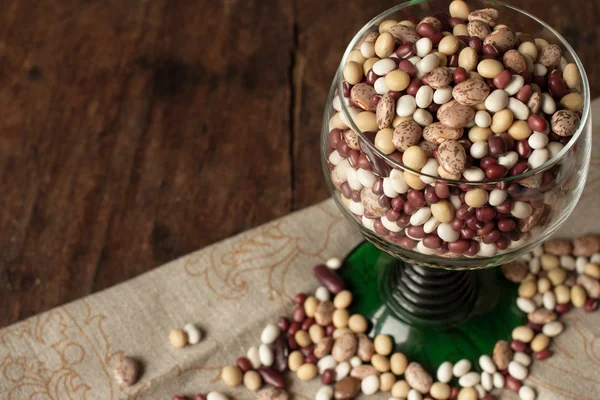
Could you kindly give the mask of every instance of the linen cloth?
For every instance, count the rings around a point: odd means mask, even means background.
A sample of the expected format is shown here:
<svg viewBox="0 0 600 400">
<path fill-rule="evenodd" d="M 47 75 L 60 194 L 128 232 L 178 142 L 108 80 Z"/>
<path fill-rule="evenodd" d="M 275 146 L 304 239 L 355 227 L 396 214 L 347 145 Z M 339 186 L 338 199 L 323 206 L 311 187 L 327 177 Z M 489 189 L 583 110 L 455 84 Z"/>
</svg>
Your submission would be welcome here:
<svg viewBox="0 0 600 400">
<path fill-rule="evenodd" d="M 342 217 L 331 199 L 190 254 L 122 284 L 46 312 L 0 330 L 0 399 L 16 400 L 67 399 L 170 399 L 175 394 L 207 393 L 212 390 L 224 391 L 232 398 L 244 399 L 253 398 L 253 394 L 244 388 L 229 389 L 220 381 L 220 370 L 259 342 L 260 333 L 265 324 L 291 313 L 291 300 L 297 292 L 312 292 L 318 285 L 312 274 L 312 266 L 333 256 L 342 257 L 361 241 L 361 237 Z M 562 399 L 595 400 L 600 399 L 600 312 L 588 314 L 574 309 L 562 318 L 568 328 L 552 342 L 553 357 L 534 364 L 528 381 L 537 389 L 539 399 Z M 600 206 L 597 199 L 600 183 L 600 133 L 596 137 L 586 192 L 558 236 L 573 237 L 588 232 L 599 233 Z M 126 353 L 143 364 L 141 380 L 129 389 L 120 389 L 112 376 L 112 365 Z M 198 344 L 178 350 L 170 346 L 168 332 L 189 322 L 194 323 L 204 330 L 204 339 Z M 319 386 L 318 380 L 300 383 L 294 378 L 289 390 L 295 398 L 312 399 Z M 503 390 L 501 399 L 517 399 L 516 394 Z M 596 115 L 600 115 L 600 99 L 592 105 Z M 374 398 L 387 399 L 390 395 L 379 393 Z"/>
</svg>

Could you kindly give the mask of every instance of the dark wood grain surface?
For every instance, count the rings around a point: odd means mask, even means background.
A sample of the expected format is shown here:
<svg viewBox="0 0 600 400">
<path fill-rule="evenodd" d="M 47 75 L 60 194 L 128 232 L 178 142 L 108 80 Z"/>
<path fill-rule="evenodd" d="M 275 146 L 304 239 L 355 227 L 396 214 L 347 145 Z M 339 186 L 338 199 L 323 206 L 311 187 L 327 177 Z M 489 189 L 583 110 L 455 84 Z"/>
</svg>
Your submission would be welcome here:
<svg viewBox="0 0 600 400">
<path fill-rule="evenodd" d="M 368 19 L 398 2 L 390 0 L 253 0 L 189 1 L 143 0 L 121 1 L 68 0 L 60 1 L 2 0 L 0 30 L 0 327 L 123 281 L 214 242 L 325 199 L 328 195 L 320 170 L 318 142 L 323 106 L 331 79 L 347 42 Z M 584 0 L 511 0 L 515 4 L 551 23 L 573 44 L 586 66 L 594 95 L 600 95 L 600 67 L 596 57 L 600 42 L 600 2 Z"/>
</svg>

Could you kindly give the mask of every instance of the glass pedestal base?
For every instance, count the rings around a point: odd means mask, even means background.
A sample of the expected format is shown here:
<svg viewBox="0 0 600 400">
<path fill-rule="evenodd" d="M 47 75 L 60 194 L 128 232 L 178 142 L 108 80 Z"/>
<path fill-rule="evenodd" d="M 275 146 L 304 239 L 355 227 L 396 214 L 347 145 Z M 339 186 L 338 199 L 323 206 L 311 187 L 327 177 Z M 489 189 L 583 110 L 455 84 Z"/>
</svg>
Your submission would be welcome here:
<svg viewBox="0 0 600 400">
<path fill-rule="evenodd" d="M 490 354 L 496 342 L 501 339 L 508 340 L 514 327 L 524 323 L 526 317 L 516 306 L 517 286 L 504 278 L 499 268 L 470 271 L 452 271 L 422 267 L 408 264 L 394 258 L 378 249 L 369 242 L 363 242 L 348 255 L 344 262 L 344 266 L 339 272 L 354 295 L 350 312 L 359 312 L 372 322 L 371 335 L 382 333 L 393 337 L 397 350 L 406 354 L 409 359 L 417 360 L 432 373 L 443 360 L 456 361 L 465 357 L 476 364 L 480 354 Z"/>
</svg>

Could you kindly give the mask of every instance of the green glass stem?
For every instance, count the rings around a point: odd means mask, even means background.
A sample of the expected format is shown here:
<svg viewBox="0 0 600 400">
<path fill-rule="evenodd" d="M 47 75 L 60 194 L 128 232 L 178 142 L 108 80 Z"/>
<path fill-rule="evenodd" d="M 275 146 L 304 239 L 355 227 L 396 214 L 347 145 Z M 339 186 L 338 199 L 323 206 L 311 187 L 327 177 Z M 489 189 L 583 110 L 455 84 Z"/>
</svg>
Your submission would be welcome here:
<svg viewBox="0 0 600 400">
<path fill-rule="evenodd" d="M 474 271 L 451 271 L 406 264 L 381 251 L 368 242 L 363 242 L 348 255 L 340 272 L 355 297 L 350 311 L 364 314 L 372 323 L 371 335 L 383 333 L 394 337 L 397 351 L 405 353 L 409 359 L 417 360 L 433 373 L 443 360 L 457 361 L 465 357 L 475 363 L 481 354 L 491 354 L 494 344 L 501 339 L 509 339 L 512 329 L 524 322 L 525 316 L 516 306 L 517 286 L 505 279 L 498 268 Z"/>
</svg>

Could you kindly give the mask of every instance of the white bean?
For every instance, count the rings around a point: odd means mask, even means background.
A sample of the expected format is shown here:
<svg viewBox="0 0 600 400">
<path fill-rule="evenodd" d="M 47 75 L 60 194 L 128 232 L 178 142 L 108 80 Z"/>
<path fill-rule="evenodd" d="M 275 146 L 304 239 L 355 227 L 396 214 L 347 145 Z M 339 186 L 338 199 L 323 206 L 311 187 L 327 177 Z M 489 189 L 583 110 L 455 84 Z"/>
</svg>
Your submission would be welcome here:
<svg viewBox="0 0 600 400">
<path fill-rule="evenodd" d="M 333 369 L 337 366 L 337 362 L 335 360 L 332 355 L 327 355 L 323 357 L 317 362 L 318 371 L 319 369 L 319 374 L 323 374 L 324 371 L 328 369 Z"/>
<path fill-rule="evenodd" d="M 402 95 L 398 100 L 396 107 L 396 112 L 398 116 L 403 117 L 407 117 L 412 115 L 415 111 L 417 107 L 415 97 L 410 95 Z"/>
<path fill-rule="evenodd" d="M 376 375 L 370 375 L 366 377 L 361 381 L 361 389 L 363 394 L 367 395 L 371 395 L 375 393 L 379 390 L 380 380 L 379 382 L 379 377 Z"/>
<path fill-rule="evenodd" d="M 422 400 L 422 394 L 414 389 L 411 389 L 408 394 L 407 399 L 408 400 Z"/>
<path fill-rule="evenodd" d="M 520 101 L 512 97 L 508 99 L 508 104 L 506 108 L 513 112 L 514 117 L 519 120 L 527 120 L 530 115 L 530 110 L 527 105 Z"/>
<path fill-rule="evenodd" d="M 528 143 L 532 149 L 536 150 L 543 149 L 545 148 L 549 141 L 549 137 L 543 133 L 539 132 L 533 132 L 531 136 L 528 139 Z"/>
<path fill-rule="evenodd" d="M 425 74 L 430 72 L 434 69 L 439 66 L 440 60 L 435 54 L 429 54 L 424 57 L 423 57 L 421 61 L 416 64 L 417 69 L 422 73 Z"/>
<path fill-rule="evenodd" d="M 553 321 L 545 324 L 542 328 L 542 333 L 549 337 L 555 337 L 559 335 L 564 329 L 564 325 L 559 321 Z"/>
<path fill-rule="evenodd" d="M 394 191 L 400 194 L 403 194 L 408 192 L 410 188 L 408 184 L 406 183 L 403 172 L 394 168 L 390 173 L 389 178 L 391 182 L 392 187 Z M 385 184 L 385 178 L 384 181 Z"/>
<path fill-rule="evenodd" d="M 474 388 L 476 391 L 478 395 L 478 399 L 482 399 L 485 397 L 486 393 L 486 391 L 481 384 L 478 384 L 474 386 Z"/>
<path fill-rule="evenodd" d="M 453 195 L 451 196 L 450 197 L 450 202 L 455 209 L 458 209 L 462 204 L 460 200 L 459 196 Z"/>
<path fill-rule="evenodd" d="M 386 86 L 384 77 L 379 77 L 375 82 L 373 86 L 377 94 L 383 95 L 389 92 L 389 88 Z"/>
<path fill-rule="evenodd" d="M 508 196 L 508 192 L 504 190 L 498 189 L 493 189 L 490 193 L 488 201 L 490 205 L 494 207 L 498 206 L 504 202 Z"/>
<path fill-rule="evenodd" d="M 528 159 L 528 163 L 531 168 L 536 168 L 543 165 L 545 163 L 549 160 L 549 152 L 547 149 L 543 148 L 541 149 L 535 150 L 533 151 Z"/>
<path fill-rule="evenodd" d="M 532 206 L 529 203 L 520 201 L 516 201 L 513 205 L 513 209 L 511 210 L 511 214 L 515 217 L 521 219 L 529 217 L 532 214 L 533 210 Z"/>
<path fill-rule="evenodd" d="M 415 47 L 417 56 L 422 57 L 422 58 L 428 55 L 431 51 L 433 47 L 433 43 L 432 42 L 429 38 L 424 37 L 420 39 L 415 43 Z"/>
<path fill-rule="evenodd" d="M 183 330 L 187 333 L 188 337 L 188 343 L 191 344 L 196 344 L 202 339 L 202 335 L 201 331 L 194 325 L 189 323 L 183 327 Z"/>
<path fill-rule="evenodd" d="M 518 395 L 519 393 L 519 398 L 522 400 L 535 400 L 536 398 L 536 394 L 534 390 L 530 387 L 526 385 L 523 385 L 519 390 Z"/>
<path fill-rule="evenodd" d="M 336 165 L 336 166 L 344 160 L 344 159 L 339 153 L 337 150 L 334 150 L 329 156 L 328 160 L 334 165 Z"/>
<path fill-rule="evenodd" d="M 260 367 L 261 363 L 258 348 L 255 346 L 251 346 L 248 350 L 246 355 L 249 360 L 254 368 L 256 369 Z"/>
<path fill-rule="evenodd" d="M 441 105 L 446 103 L 450 101 L 452 98 L 452 87 L 445 87 L 447 88 L 442 88 L 435 90 L 433 98 L 433 101 L 437 104 Z"/>
<path fill-rule="evenodd" d="M 576 262 L 574 257 L 570 255 L 561 255 L 560 257 L 560 261 L 561 267 L 565 269 L 570 271 L 574 270 L 576 266 Z"/>
<path fill-rule="evenodd" d="M 356 202 L 352 200 L 350 200 L 348 207 L 349 210 L 356 215 L 360 216 L 364 215 L 364 205 L 360 202 Z"/>
<path fill-rule="evenodd" d="M 493 375 L 487 372 L 482 372 L 481 377 L 481 384 L 483 388 L 487 391 L 488 391 L 492 390 L 494 386 L 493 383 Z"/>
<path fill-rule="evenodd" d="M 376 220 L 371 218 L 368 218 L 363 215 L 361 219 L 362 223 L 366 228 L 372 230 L 370 231 L 375 231 L 374 224 Z"/>
<path fill-rule="evenodd" d="M 510 151 L 505 154 L 505 155 L 498 157 L 498 163 L 508 169 L 509 169 L 515 166 L 519 159 L 519 154 L 514 151 Z"/>
<path fill-rule="evenodd" d="M 534 64 L 533 69 L 533 76 L 545 76 L 547 73 L 548 72 L 547 67 L 544 66 L 544 65 L 537 63 L 539 64 Z"/>
<path fill-rule="evenodd" d="M 374 173 L 371 172 L 371 171 L 360 168 L 357 171 L 357 175 L 358 179 L 362 186 L 363 186 L 371 188 L 377 178 Z"/>
<path fill-rule="evenodd" d="M 432 216 L 423 226 L 424 232 L 428 234 L 433 232 L 439 226 L 440 222 Z"/>
<path fill-rule="evenodd" d="M 335 368 L 335 373 L 336 375 L 334 380 L 339 381 L 346 377 L 350 373 L 351 367 L 350 363 L 346 361 L 338 364 Z"/>
<path fill-rule="evenodd" d="M 459 378 L 463 376 L 469 372 L 471 368 L 471 363 L 468 359 L 463 359 L 459 361 L 453 366 L 452 372 L 454 376 Z"/>
<path fill-rule="evenodd" d="M 496 254 L 497 252 L 497 248 L 495 244 L 494 243 L 488 244 L 482 242 L 481 244 L 480 242 L 480 248 L 477 254 L 478 255 L 482 257 L 490 257 Z M 517 242 L 513 242 L 511 243 L 515 243 Z"/>
<path fill-rule="evenodd" d="M 554 311 L 554 310 L 556 306 L 556 298 L 553 291 L 549 290 L 543 294 L 542 297 L 543 304 L 544 308 L 548 309 L 549 310 Z"/>
<path fill-rule="evenodd" d="M 481 159 L 488 155 L 489 150 L 487 141 L 477 141 L 471 145 L 470 152 L 471 156 L 475 159 Z"/>
<path fill-rule="evenodd" d="M 415 96 L 417 106 L 422 109 L 426 108 L 430 106 L 433 100 L 434 90 L 430 86 L 424 85 L 419 88 Z"/>
<path fill-rule="evenodd" d="M 387 229 L 392 232 L 399 232 L 403 229 L 399 227 L 395 221 L 390 221 L 386 216 L 382 216 L 380 219 L 382 223 L 383 226 Z"/>
<path fill-rule="evenodd" d="M 435 254 L 435 250 L 433 249 L 431 249 L 425 246 L 422 241 L 420 241 L 417 243 L 416 250 L 425 255 L 431 255 Z"/>
<path fill-rule="evenodd" d="M 207 400 L 228 400 L 228 398 L 224 393 L 216 391 L 211 391 L 206 395 Z"/>
<path fill-rule="evenodd" d="M 264 344 L 271 344 L 275 342 L 280 333 L 280 328 L 277 326 L 273 324 L 267 324 L 264 328 L 261 334 L 261 342 Z"/>
<path fill-rule="evenodd" d="M 527 378 L 528 374 L 528 372 L 527 368 L 523 365 L 516 361 L 511 361 L 508 366 L 508 371 L 510 375 L 516 379 L 521 380 L 521 381 Z"/>
<path fill-rule="evenodd" d="M 339 112 L 342 111 L 342 107 L 340 97 L 339 95 L 336 95 L 333 100 L 332 103 L 333 108 L 337 111 Z"/>
<path fill-rule="evenodd" d="M 267 345 L 263 343 L 258 347 L 259 356 L 261 364 L 268 367 L 272 365 L 274 361 L 274 357 L 273 350 Z"/>
<path fill-rule="evenodd" d="M 439 381 L 443 383 L 447 383 L 451 381 L 452 377 L 452 370 L 453 366 L 451 362 L 449 361 L 445 361 L 438 367 L 437 374 L 436 374 L 438 381 Z"/>
<path fill-rule="evenodd" d="M 476 372 L 472 371 L 474 372 L 469 372 L 464 375 L 460 377 L 458 382 L 460 386 L 465 387 L 472 387 L 476 385 L 480 382 L 480 374 Z"/>
<path fill-rule="evenodd" d="M 397 197 L 399 193 L 395 190 L 392 181 L 389 177 L 383 179 L 383 190 L 384 194 L 388 197 L 393 198 Z"/>
<path fill-rule="evenodd" d="M 440 223 L 438 227 L 437 232 L 438 236 L 444 241 L 450 243 L 457 241 L 460 237 L 460 232 L 457 232 L 452 229 L 450 223 Z M 453 367 L 456 368 L 456 365 Z M 469 366 L 470 369 L 470 363 Z M 453 372 L 454 374 L 454 369 Z"/>
<path fill-rule="evenodd" d="M 558 142 L 554 141 L 547 144 L 546 149 L 550 152 L 549 158 L 554 158 L 564 147 L 563 143 Z"/>
<path fill-rule="evenodd" d="M 342 265 L 342 261 L 338 258 L 332 257 L 334 258 L 329 258 L 326 262 L 326 266 L 330 269 L 335 270 L 339 269 Z"/>
<path fill-rule="evenodd" d="M 366 59 L 374 57 L 376 53 L 375 52 L 375 47 L 373 42 L 368 42 L 366 41 L 361 44 L 360 51 L 361 53 Z"/>
<path fill-rule="evenodd" d="M 322 285 L 315 290 L 315 298 L 321 302 L 330 300 L 330 294 L 328 290 L 324 287 Z"/>
<path fill-rule="evenodd" d="M 519 75 L 512 75 L 512 79 L 509 83 L 504 89 L 509 95 L 509 96 L 513 96 L 517 94 L 524 85 L 525 81 L 523 77 Z"/>
<path fill-rule="evenodd" d="M 587 258 L 582 256 L 578 256 L 576 260 L 576 272 L 579 274 L 583 274 L 585 269 L 585 267 L 588 262 Z"/>
<path fill-rule="evenodd" d="M 554 114 L 555 111 L 556 113 L 556 104 L 554 100 L 551 95 L 547 93 L 543 93 L 541 96 L 541 109 L 545 114 L 550 115 Z"/>
<path fill-rule="evenodd" d="M 489 127 L 491 125 L 492 119 L 490 115 L 487 111 L 481 110 L 475 114 L 475 116 L 474 121 L 476 125 L 480 127 L 485 128 Z"/>
<path fill-rule="evenodd" d="M 361 365 L 362 365 L 362 360 L 357 356 L 353 356 L 350 360 L 349 362 L 352 368 L 355 368 Z"/>
<path fill-rule="evenodd" d="M 413 113 L 413 118 L 416 123 L 423 127 L 430 125 L 433 121 L 433 117 L 430 112 L 424 109 L 418 108 L 420 109 L 415 110 L 414 115 Z"/>
<path fill-rule="evenodd" d="M 503 388 L 505 383 L 505 379 L 503 375 L 499 372 L 497 372 L 493 374 L 493 385 L 494 387 L 499 389 Z"/>
<path fill-rule="evenodd" d="M 351 189 L 358 191 L 362 189 L 363 187 L 359 179 L 357 174 L 357 170 L 351 167 L 347 169 L 347 181 Z"/>
<path fill-rule="evenodd" d="M 502 110 L 507 107 L 509 101 L 509 97 L 506 91 L 500 89 L 496 89 L 487 97 L 484 104 L 487 109 L 492 112 L 497 112 Z"/>
<path fill-rule="evenodd" d="M 421 57 L 415 55 L 415 56 L 409 58 L 408 61 L 412 63 L 412 64 L 416 66 L 422 59 L 421 58 Z"/>
<path fill-rule="evenodd" d="M 529 263 L 529 271 L 533 274 L 537 274 L 540 270 L 541 266 L 540 259 L 539 257 L 534 257 Z"/>
<path fill-rule="evenodd" d="M 596 264 L 600 264 L 600 253 L 596 253 L 592 255 L 590 259 L 590 262 Z"/>
<path fill-rule="evenodd" d="M 525 367 L 529 367 L 532 363 L 532 361 L 531 357 L 527 354 L 523 352 L 515 352 L 513 355 L 513 361 L 514 361 Z"/>
<path fill-rule="evenodd" d="M 333 397 L 333 388 L 330 386 L 322 386 L 317 392 L 315 396 L 315 400 L 331 400 Z"/>
<path fill-rule="evenodd" d="M 463 171 L 463 175 L 466 180 L 471 182 L 476 181 L 481 181 L 485 179 L 485 175 L 484 171 L 480 168 L 476 167 L 471 167 L 469 168 L 468 168 Z"/>
<path fill-rule="evenodd" d="M 433 157 L 428 159 L 427 160 L 425 164 L 421 169 L 421 172 L 425 174 L 435 176 L 439 176 L 438 173 L 439 164 L 437 160 Z M 420 179 L 424 182 L 429 184 L 433 184 L 436 180 L 433 178 L 428 177 L 424 176 L 421 176 Z"/>
<path fill-rule="evenodd" d="M 395 61 L 389 58 L 385 58 L 387 59 L 382 59 L 373 64 L 372 69 L 375 74 L 380 76 L 382 77 L 386 75 L 393 70 L 397 69 L 397 65 Z"/>
<path fill-rule="evenodd" d="M 535 311 L 536 307 L 535 303 L 531 300 L 526 298 L 520 297 L 519 297 L 516 302 L 518 308 L 522 311 L 526 313 L 529 313 Z"/>
<path fill-rule="evenodd" d="M 497 369 L 492 359 L 489 355 L 481 355 L 479 359 L 479 364 L 482 370 L 490 374 L 496 373 Z"/>
</svg>

